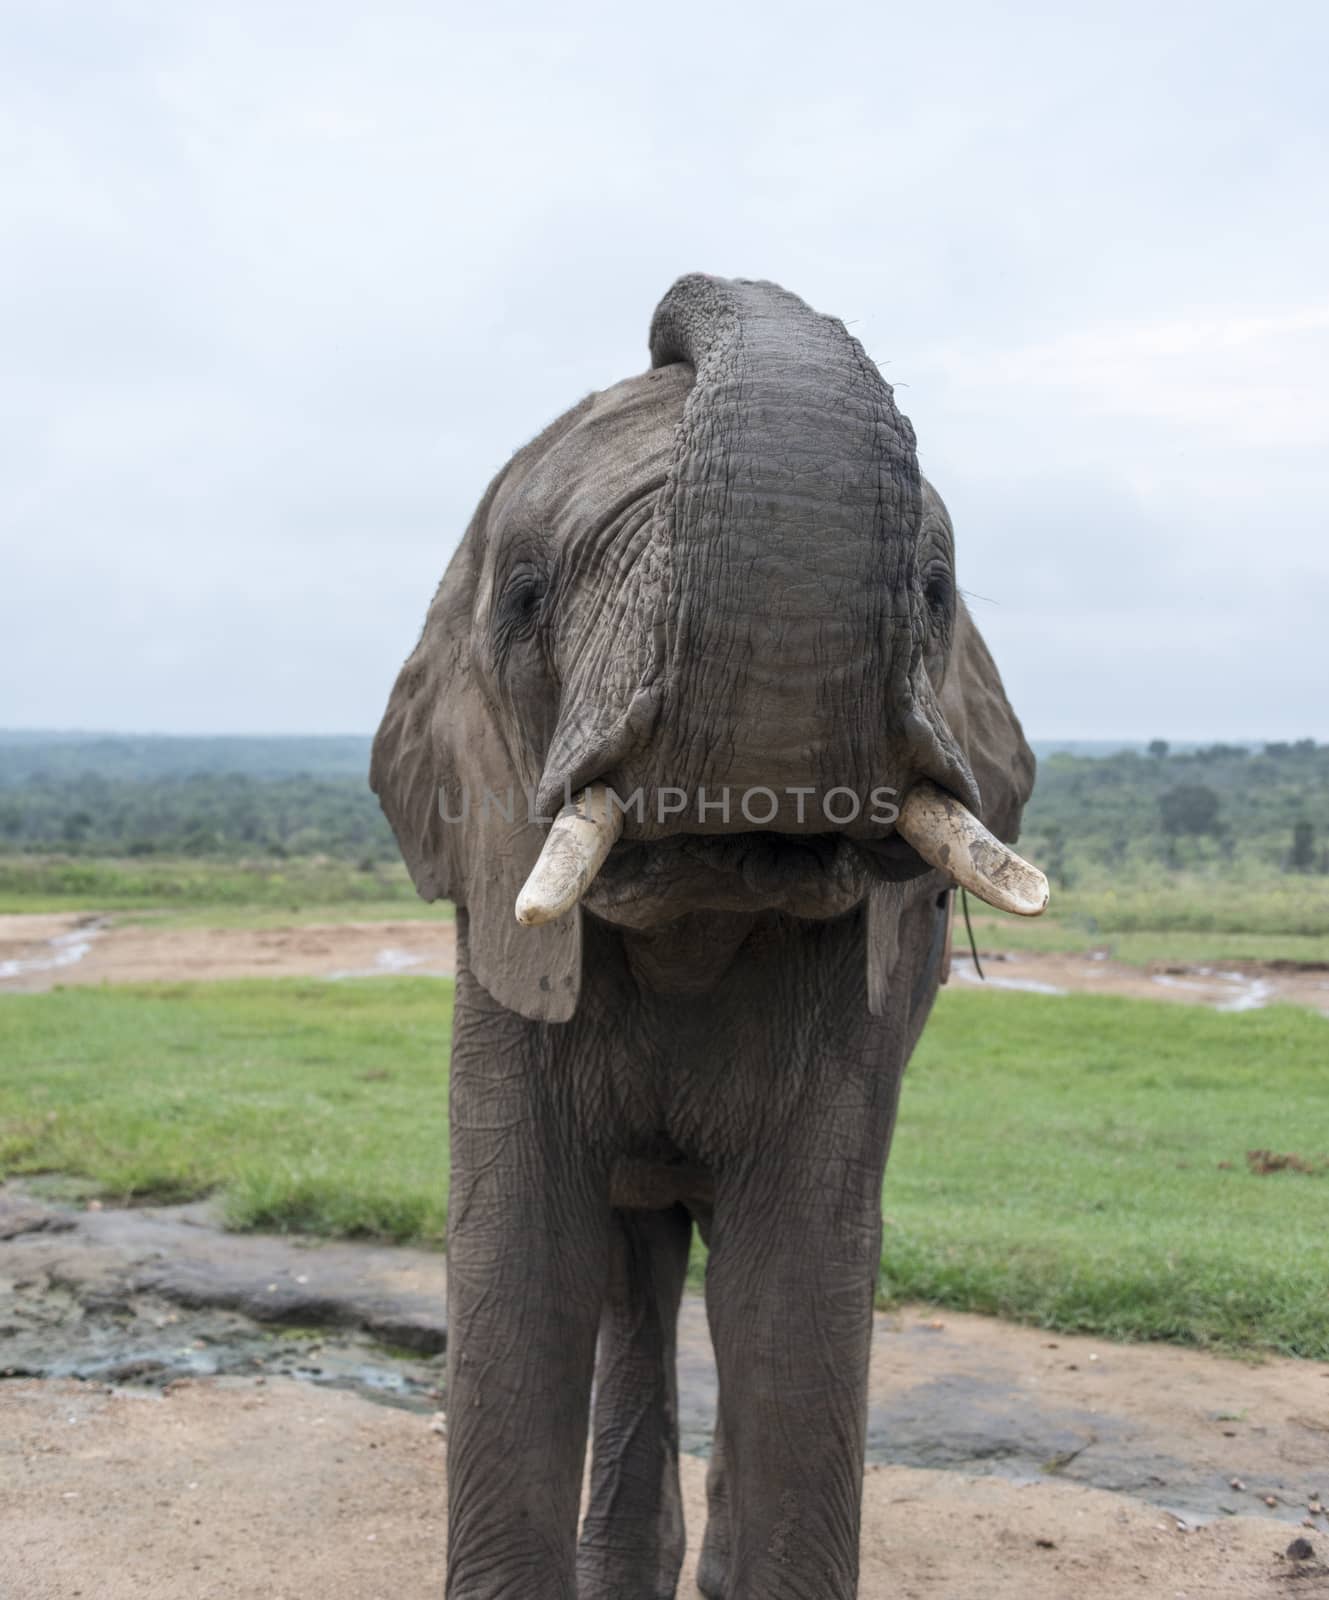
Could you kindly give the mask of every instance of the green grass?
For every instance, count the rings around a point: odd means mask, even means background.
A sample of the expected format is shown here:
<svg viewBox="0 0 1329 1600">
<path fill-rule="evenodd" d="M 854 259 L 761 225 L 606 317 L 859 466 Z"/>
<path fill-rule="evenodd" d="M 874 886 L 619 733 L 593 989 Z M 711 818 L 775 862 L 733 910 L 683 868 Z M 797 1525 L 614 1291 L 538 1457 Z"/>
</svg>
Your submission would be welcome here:
<svg viewBox="0 0 1329 1600">
<path fill-rule="evenodd" d="M 221 1191 L 231 1226 L 435 1241 L 443 1236 L 447 1174 L 446 1084 L 453 986 L 448 981 L 255 981 L 6 995 L 0 1009 L 0 1173 L 56 1172 L 94 1179 L 98 1192 L 116 1201 L 175 1200 Z"/>
<path fill-rule="evenodd" d="M 1253 1176 L 1244 1156 L 1253 1147 L 1329 1157 L 1329 1020 L 1288 1006 L 1238 1015 L 1124 999 L 959 993 L 944 995 L 909 1071 L 885 1195 L 884 1293 L 1119 1338 L 1159 1339 L 1232 1348 L 1266 1347 L 1322 1359 L 1329 1355 L 1329 1176 Z"/>
<path fill-rule="evenodd" d="M 1231 935 L 1292 935 L 1329 940 L 1329 877 L 1213 871 L 1158 871 L 1118 883 L 1103 874 L 1053 891 L 1055 913 L 1065 921 L 1108 935 L 1150 932 L 1176 932 Z"/>
<path fill-rule="evenodd" d="M 886 1189 L 883 1295 L 999 1314 L 1062 1330 L 1329 1358 L 1329 1176 L 1250 1174 L 1244 1152 L 1258 1146 L 1312 1158 L 1329 1155 L 1329 1021 L 1289 1006 L 1235 1015 L 1137 1000 L 945 992 L 909 1072 Z M 115 1200 L 178 1197 L 220 1190 L 232 1225 L 440 1241 L 445 1223 L 447 1046 L 451 985 L 401 978 L 354 982 L 266 981 L 7 995 L 0 1007 L 0 1172 L 70 1174 Z"/>
<path fill-rule="evenodd" d="M 975 913 L 971 902 L 971 918 L 980 951 L 1080 952 L 1105 949 L 1113 959 L 1141 967 L 1155 962 L 1198 964 L 1283 961 L 1303 963 L 1329 963 L 1329 934 L 1315 935 L 1237 931 L 1200 931 L 1180 930 L 1106 931 L 1095 921 L 1049 912 L 1037 920 Z M 956 925 L 957 950 L 968 951 L 962 920 Z"/>
<path fill-rule="evenodd" d="M 0 856 L 0 913 L 83 911 L 162 911 L 192 925 L 219 925 L 228 917 L 236 920 L 226 925 L 249 925 L 252 919 L 269 915 L 290 922 L 291 916 L 336 908 L 342 917 L 365 906 L 380 915 L 384 906 L 403 907 L 398 916 L 421 904 L 401 863 L 379 864 L 366 871 L 349 862 L 319 856 L 242 862 L 211 859 L 110 859 L 37 856 Z"/>
<path fill-rule="evenodd" d="M 1053 883 L 1049 912 L 1034 921 L 994 915 L 970 900 L 970 912 L 981 948 L 1015 951 L 1078 951 L 1103 948 L 1119 960 L 1140 965 L 1159 960 L 1198 963 L 1283 960 L 1329 962 L 1329 876 L 1281 873 L 1251 861 L 1196 863 L 1176 870 L 1136 860 L 1117 870 L 1073 857 L 1068 887 Z M 1041 860 L 1037 836 L 1022 843 L 1032 860 Z"/>
<path fill-rule="evenodd" d="M 1242 884 L 1231 887 L 1205 879 L 1199 883 L 1159 884 L 1128 895 L 1110 889 L 1098 893 L 1082 892 L 1076 908 L 1085 919 L 1108 931 L 1125 933 L 1169 931 L 1231 935 L 1295 935 L 1308 938 L 1329 939 L 1329 878 L 1299 879 L 1286 877 L 1260 885 Z"/>
<path fill-rule="evenodd" d="M 410 899 L 319 901 L 278 906 L 245 904 L 121 910 L 110 914 L 111 925 L 162 928 L 208 928 L 259 929 L 300 927 L 318 924 L 345 926 L 384 921 L 396 922 L 452 920 L 455 913 L 450 901 L 421 902 L 412 888 Z"/>
</svg>

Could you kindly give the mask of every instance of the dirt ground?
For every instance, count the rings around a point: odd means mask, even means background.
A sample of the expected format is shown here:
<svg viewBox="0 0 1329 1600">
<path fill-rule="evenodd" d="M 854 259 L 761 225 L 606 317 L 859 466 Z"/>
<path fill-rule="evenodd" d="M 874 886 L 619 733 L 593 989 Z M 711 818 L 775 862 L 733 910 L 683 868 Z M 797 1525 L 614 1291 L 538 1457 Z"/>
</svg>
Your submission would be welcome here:
<svg viewBox="0 0 1329 1600">
<path fill-rule="evenodd" d="M 0 992 L 33 992 L 61 986 L 260 977 L 317 976 L 327 978 L 385 975 L 451 976 L 454 968 L 455 930 L 451 919 L 391 922 L 353 922 L 259 929 L 116 925 L 106 918 L 84 914 L 0 916 Z"/>
<path fill-rule="evenodd" d="M 1158 960 L 1139 967 L 1114 960 L 1102 952 L 1008 952 L 979 948 L 984 977 L 980 980 L 970 956 L 955 953 L 951 983 L 1039 993 L 1091 993 L 1207 1005 L 1226 1011 L 1247 1011 L 1280 1001 L 1311 1007 L 1329 1017 L 1329 971 L 1286 963 L 1241 962 L 1210 965 Z"/>
<path fill-rule="evenodd" d="M 178 1384 L 164 1397 L 21 1380 L 1 1390 L 0 1594 L 11 1600 L 437 1600 L 445 1551 L 443 1445 L 435 1424 L 419 1415 L 288 1382 L 216 1380 Z M 1027 1484 L 920 1469 L 880 1467 L 866 1474 L 862 1600 L 1068 1600 L 1242 1600 L 1246 1597 L 1329 1595 L 1329 1571 L 1316 1556 L 1301 1562 L 1288 1557 L 1289 1528 L 1240 1516 L 1189 1531 L 1147 1506 L 1100 1491 L 1049 1480 Z M 704 1462 L 685 1457 L 683 1479 L 692 1548 L 704 1521 Z M 695 1600 L 689 1560 L 679 1594 Z"/>
<path fill-rule="evenodd" d="M 125 1208 L 48 1201 L 18 1182 L 0 1186 L 0 1378 L 66 1378 L 163 1388 L 180 1378 L 285 1374 L 432 1411 L 440 1400 L 446 1342 L 446 1258 L 438 1252 L 362 1242 L 229 1233 L 208 1201 L 179 1207 Z M 1329 1532 L 1329 1516 L 1310 1510 L 1329 1489 L 1329 1363 L 1276 1358 L 1251 1363 L 1163 1345 L 1114 1345 L 1084 1336 L 1055 1335 L 978 1316 L 909 1306 L 873 1317 L 866 1456 L 872 1464 L 942 1469 L 1028 1481 L 1051 1477 L 1126 1494 L 1191 1523 L 1244 1513 Z M 718 1393 L 703 1300 L 691 1292 L 683 1297 L 678 1336 L 678 1419 L 684 1449 L 704 1457 L 710 1447 Z"/>
<path fill-rule="evenodd" d="M 261 929 L 116 925 L 111 919 L 87 914 L 0 916 L 0 993 L 48 990 L 56 986 L 273 976 L 452 975 L 455 951 L 454 926 L 450 919 L 344 923 Z M 1281 1001 L 1308 1006 L 1329 1016 L 1329 972 L 1280 964 L 1232 963 L 1217 967 L 1159 962 L 1141 968 L 1112 960 L 1103 953 L 1013 953 L 987 949 L 981 953 L 987 987 L 1053 994 L 1083 992 L 1202 1004 L 1237 1012 Z M 979 983 L 971 958 L 957 950 L 950 981 L 958 986 Z"/>
<path fill-rule="evenodd" d="M 276 1598 L 300 1600 L 437 1597 L 444 1544 L 440 1393 L 446 1332 L 446 1259 L 434 1252 L 223 1232 L 206 1206 L 121 1211 L 53 1204 L 10 1184 L 0 1189 L 0 1370 L 14 1374 L 0 1384 L 0 1596 L 2 1600 Z M 1255 1364 L 1163 1345 L 1121 1346 L 912 1305 L 873 1319 L 862 1595 L 1038 1600 L 1329 1595 L 1329 1518 L 1320 1509 L 1329 1481 L 1329 1363 L 1272 1358 Z M 696 1537 L 703 1523 L 703 1461 L 715 1412 L 715 1374 L 701 1298 L 685 1296 L 679 1335 L 679 1410 L 689 1525 Z M 1286 1557 L 1295 1539 L 1309 1542 L 1307 1560 Z"/>
</svg>

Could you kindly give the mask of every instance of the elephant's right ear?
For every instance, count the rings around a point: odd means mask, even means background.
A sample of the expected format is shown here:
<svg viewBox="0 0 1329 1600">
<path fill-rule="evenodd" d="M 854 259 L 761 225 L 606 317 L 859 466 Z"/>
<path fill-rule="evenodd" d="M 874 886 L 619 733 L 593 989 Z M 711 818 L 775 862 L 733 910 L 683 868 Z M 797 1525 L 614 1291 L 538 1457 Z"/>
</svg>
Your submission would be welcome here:
<svg viewBox="0 0 1329 1600">
<path fill-rule="evenodd" d="M 981 793 L 981 819 L 991 832 L 1008 844 L 1018 840 L 1022 813 L 1033 791 L 1036 763 L 1019 721 L 1006 696 L 998 670 L 963 601 L 958 605 L 951 650 L 939 701 L 947 724 L 965 755 Z"/>
<path fill-rule="evenodd" d="M 515 900 L 543 845 L 545 828 L 529 820 L 527 799 L 471 660 L 471 629 L 479 559 L 480 514 L 457 552 L 432 603 L 420 642 L 399 673 L 374 742 L 369 780 L 393 829 L 414 884 L 424 900 L 447 898 L 468 911 L 467 955 L 473 975 L 500 1004 L 534 1021 L 566 1021 L 576 1012 L 581 970 L 581 909 L 541 927 L 523 928 L 515 922 Z"/>
</svg>

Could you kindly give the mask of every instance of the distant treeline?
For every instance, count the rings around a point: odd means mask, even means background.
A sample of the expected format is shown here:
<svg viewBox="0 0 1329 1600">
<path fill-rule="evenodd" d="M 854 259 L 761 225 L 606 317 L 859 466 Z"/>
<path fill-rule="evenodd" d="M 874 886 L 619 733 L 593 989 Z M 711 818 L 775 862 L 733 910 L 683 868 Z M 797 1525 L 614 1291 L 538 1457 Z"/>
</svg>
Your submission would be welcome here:
<svg viewBox="0 0 1329 1600">
<path fill-rule="evenodd" d="M 397 847 L 362 772 L 357 778 L 257 777 L 234 773 L 151 779 L 114 778 L 86 772 L 67 776 L 34 775 L 16 784 L 0 785 L 0 852 L 35 851 L 97 856 L 189 855 L 236 858 L 326 855 L 371 863 L 394 859 Z"/>
<path fill-rule="evenodd" d="M 368 736 L 210 737 L 0 733 L 0 852 L 57 852 L 80 855 L 267 857 L 326 855 L 368 863 L 395 859 L 395 844 L 367 783 L 370 743 Z"/>
<path fill-rule="evenodd" d="M 0 730 L 0 789 L 32 779 L 69 779 L 91 774 L 106 778 L 141 781 L 219 774 L 237 774 L 254 778 L 364 778 L 368 771 L 371 739 L 366 735 L 312 736 L 223 736 L 211 737 L 23 732 Z"/>
<path fill-rule="evenodd" d="M 367 864 L 395 859 L 394 841 L 366 781 L 370 741 L 366 737 L 205 739 L 0 734 L 0 852 L 38 852 L 93 856 L 195 855 L 234 858 L 326 855 Z M 1168 867 L 1243 860 L 1278 870 L 1329 874 L 1329 745 L 1311 741 L 1172 749 L 1163 740 L 1102 755 L 1058 753 L 1045 756 L 1023 831 L 1056 877 L 1070 879 L 1083 865 L 1116 869 L 1155 863 Z"/>
<path fill-rule="evenodd" d="M 1025 819 L 1025 837 L 1033 837 L 1057 876 L 1068 875 L 1067 859 L 1113 868 L 1153 861 L 1169 867 L 1240 860 L 1279 870 L 1329 874 L 1329 746 L 1309 739 L 1252 746 L 1219 744 L 1176 752 L 1159 739 L 1140 752 L 1129 750 L 1095 760 L 1059 753 L 1041 761 L 1036 792 Z"/>
</svg>

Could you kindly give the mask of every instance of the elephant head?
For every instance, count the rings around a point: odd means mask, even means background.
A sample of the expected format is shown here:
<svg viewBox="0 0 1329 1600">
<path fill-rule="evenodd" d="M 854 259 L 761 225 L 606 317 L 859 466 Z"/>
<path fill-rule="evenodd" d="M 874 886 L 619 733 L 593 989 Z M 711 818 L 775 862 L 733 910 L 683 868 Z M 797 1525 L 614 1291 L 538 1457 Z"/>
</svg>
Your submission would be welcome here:
<svg viewBox="0 0 1329 1600">
<path fill-rule="evenodd" d="M 881 936 L 902 885 L 939 864 L 962 881 L 972 853 L 978 890 L 1025 866 L 995 839 L 1015 840 L 1034 762 L 983 642 L 956 591 L 952 529 L 942 500 L 920 474 L 912 429 L 874 364 L 844 327 L 773 284 L 690 276 L 676 282 L 657 309 L 650 330 L 651 370 L 583 400 L 517 453 L 489 487 L 433 601 L 420 642 L 399 675 L 375 742 L 371 777 L 421 896 L 450 898 L 466 910 L 472 972 L 499 1003 L 531 1019 L 566 1021 L 578 1003 L 583 915 L 643 930 L 699 910 L 825 918 L 867 909 L 870 996 L 880 989 Z M 550 832 L 549 818 L 588 789 L 619 802 L 607 835 L 569 815 Z M 574 886 L 562 900 L 514 917 L 516 897 L 537 865 Z"/>
</svg>

